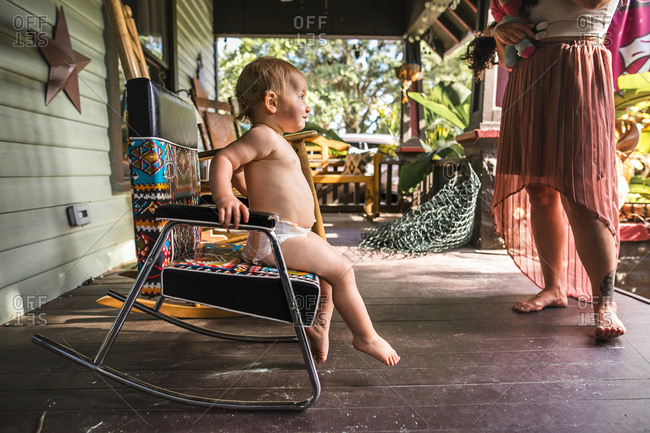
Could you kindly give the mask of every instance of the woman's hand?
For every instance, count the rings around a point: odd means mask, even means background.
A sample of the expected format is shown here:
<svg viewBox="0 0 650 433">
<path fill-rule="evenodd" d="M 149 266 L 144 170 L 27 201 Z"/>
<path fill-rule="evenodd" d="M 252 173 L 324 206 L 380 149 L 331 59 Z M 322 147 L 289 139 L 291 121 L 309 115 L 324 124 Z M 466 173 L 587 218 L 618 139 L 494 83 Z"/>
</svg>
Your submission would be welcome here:
<svg viewBox="0 0 650 433">
<path fill-rule="evenodd" d="M 532 30 L 535 24 L 523 24 L 514 22 L 500 24 L 492 30 L 492 35 L 499 43 L 506 45 L 514 45 L 526 37 L 533 39 L 535 39 L 535 34 Z"/>
</svg>

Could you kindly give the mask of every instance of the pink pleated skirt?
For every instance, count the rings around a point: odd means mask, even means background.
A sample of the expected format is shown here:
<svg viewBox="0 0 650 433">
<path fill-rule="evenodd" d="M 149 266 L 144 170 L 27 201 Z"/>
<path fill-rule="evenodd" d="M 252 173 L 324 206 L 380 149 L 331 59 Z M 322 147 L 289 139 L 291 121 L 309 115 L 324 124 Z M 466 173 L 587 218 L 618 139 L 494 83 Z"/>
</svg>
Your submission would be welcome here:
<svg viewBox="0 0 650 433">
<path fill-rule="evenodd" d="M 594 216 L 605 223 L 618 243 L 617 175 L 615 157 L 614 121 L 615 117 L 610 52 L 599 43 L 588 41 L 556 42 L 542 42 L 532 57 L 521 60 L 511 73 L 504 96 L 496 170 L 493 211 L 497 233 L 502 236 L 508 252 L 521 271 L 540 287 L 544 288 L 544 281 L 531 229 L 529 200 L 525 189 L 526 185 L 544 185 L 555 189 L 568 198 L 590 210 Z M 592 300 L 591 284 L 576 252 L 572 233 L 565 214 L 564 222 L 568 228 L 563 257 L 566 290 L 569 296 L 586 300 Z"/>
</svg>

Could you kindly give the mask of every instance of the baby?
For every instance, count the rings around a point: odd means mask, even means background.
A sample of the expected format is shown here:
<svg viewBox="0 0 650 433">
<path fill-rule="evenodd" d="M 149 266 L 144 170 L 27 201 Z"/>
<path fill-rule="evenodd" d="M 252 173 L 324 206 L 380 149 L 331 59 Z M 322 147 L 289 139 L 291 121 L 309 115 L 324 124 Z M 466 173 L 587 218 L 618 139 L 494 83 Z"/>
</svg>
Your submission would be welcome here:
<svg viewBox="0 0 650 433">
<path fill-rule="evenodd" d="M 310 109 L 306 101 L 307 87 L 306 79 L 296 67 L 285 61 L 276 58 L 262 57 L 247 65 L 239 77 L 235 91 L 240 109 L 240 117 L 249 119 L 253 126 L 242 137 L 218 152 L 211 162 L 209 179 L 214 201 L 218 209 L 220 223 L 227 227 L 231 222 L 236 229 L 240 222 L 248 220 L 249 212 L 245 205 L 233 195 L 232 185 L 248 198 L 251 210 L 274 213 L 279 217 L 275 230 L 288 268 L 315 274 L 320 277 L 322 293 L 327 301 L 321 303 L 318 317 L 322 319 L 306 330 L 317 363 L 326 361 L 329 347 L 328 337 L 331 315 L 335 307 L 353 334 L 353 347 L 389 365 L 395 365 L 400 359 L 396 352 L 375 330 L 356 285 L 353 267 L 335 248 L 310 230 L 315 221 L 313 195 L 301 169 L 299 157 L 282 135 L 303 129 Z M 253 231 L 242 253 L 244 260 L 256 264 L 276 266 L 266 234 Z"/>
</svg>

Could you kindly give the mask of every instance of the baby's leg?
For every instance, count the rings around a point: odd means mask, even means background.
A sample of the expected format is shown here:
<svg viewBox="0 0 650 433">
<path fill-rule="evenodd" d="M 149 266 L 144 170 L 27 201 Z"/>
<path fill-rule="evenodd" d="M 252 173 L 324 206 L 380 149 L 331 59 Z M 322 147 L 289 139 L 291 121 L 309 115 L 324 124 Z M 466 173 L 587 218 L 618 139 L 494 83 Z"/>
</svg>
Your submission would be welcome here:
<svg viewBox="0 0 650 433">
<path fill-rule="evenodd" d="M 332 297 L 332 288 L 325 280 L 321 279 L 320 281 L 321 295 L 314 323 L 311 327 L 307 327 L 305 330 L 309 339 L 312 352 L 317 364 L 323 363 L 327 358 L 329 350 L 329 333 L 332 315 L 334 308 Z"/>
<path fill-rule="evenodd" d="M 312 273 L 317 275 L 331 285 L 333 304 L 350 329 L 353 335 L 353 346 L 357 349 L 364 352 L 389 365 L 394 365 L 399 361 L 399 357 L 393 348 L 382 338 L 376 333 L 357 287 L 352 266 L 337 250 L 316 234 L 310 232 L 306 237 L 302 236 L 291 238 L 282 243 L 281 248 L 288 268 Z"/>
</svg>

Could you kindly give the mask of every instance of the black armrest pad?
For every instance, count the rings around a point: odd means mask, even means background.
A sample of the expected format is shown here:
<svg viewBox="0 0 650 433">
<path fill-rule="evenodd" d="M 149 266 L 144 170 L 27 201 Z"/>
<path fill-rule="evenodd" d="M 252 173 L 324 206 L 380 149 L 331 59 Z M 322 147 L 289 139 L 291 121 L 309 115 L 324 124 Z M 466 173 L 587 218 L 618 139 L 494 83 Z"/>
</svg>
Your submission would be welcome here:
<svg viewBox="0 0 650 433">
<path fill-rule="evenodd" d="M 213 206 L 202 206 L 180 205 L 169 204 L 171 205 L 163 205 L 158 207 L 155 212 L 156 220 L 169 220 L 182 221 L 199 225 L 202 223 L 213 225 L 218 222 L 218 215 L 217 208 Z M 244 229 L 252 227 L 261 227 L 271 229 L 275 228 L 275 219 L 273 214 L 261 212 L 250 212 L 249 223 L 241 223 L 239 228 Z"/>
</svg>

